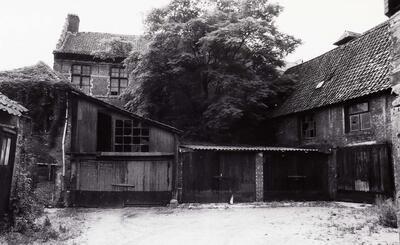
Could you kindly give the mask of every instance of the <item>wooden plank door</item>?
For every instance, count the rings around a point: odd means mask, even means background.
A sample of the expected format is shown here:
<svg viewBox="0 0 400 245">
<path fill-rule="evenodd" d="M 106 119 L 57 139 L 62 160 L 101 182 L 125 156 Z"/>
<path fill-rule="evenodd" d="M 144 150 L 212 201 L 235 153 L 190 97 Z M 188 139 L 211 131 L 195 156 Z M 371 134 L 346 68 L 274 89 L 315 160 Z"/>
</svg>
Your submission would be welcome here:
<svg viewBox="0 0 400 245">
<path fill-rule="evenodd" d="M 377 145 L 373 145 L 353 147 L 339 148 L 337 154 L 338 189 L 340 191 L 349 191 L 368 192 L 380 194 L 390 193 L 392 191 L 393 175 L 391 169 L 391 164 L 389 156 L 389 149 L 388 145 L 382 144 Z"/>
</svg>

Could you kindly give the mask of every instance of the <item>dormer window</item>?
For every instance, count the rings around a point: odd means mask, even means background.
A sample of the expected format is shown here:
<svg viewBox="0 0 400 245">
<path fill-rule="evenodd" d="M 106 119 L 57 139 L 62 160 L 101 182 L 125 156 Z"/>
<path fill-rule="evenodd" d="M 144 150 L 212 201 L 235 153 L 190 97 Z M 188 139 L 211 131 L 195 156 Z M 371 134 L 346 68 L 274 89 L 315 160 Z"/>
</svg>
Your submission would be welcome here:
<svg viewBox="0 0 400 245">
<path fill-rule="evenodd" d="M 91 71 L 91 67 L 88 65 L 74 65 L 73 64 L 71 73 L 72 73 L 71 77 L 71 81 L 74 86 L 82 90 L 85 94 L 90 94 L 90 90 L 91 84 L 90 85 Z"/>
<path fill-rule="evenodd" d="M 126 69 L 118 67 L 112 67 L 110 73 L 110 95 L 120 95 L 124 89 L 126 89 L 128 85 L 128 78 L 127 74 Z"/>
</svg>

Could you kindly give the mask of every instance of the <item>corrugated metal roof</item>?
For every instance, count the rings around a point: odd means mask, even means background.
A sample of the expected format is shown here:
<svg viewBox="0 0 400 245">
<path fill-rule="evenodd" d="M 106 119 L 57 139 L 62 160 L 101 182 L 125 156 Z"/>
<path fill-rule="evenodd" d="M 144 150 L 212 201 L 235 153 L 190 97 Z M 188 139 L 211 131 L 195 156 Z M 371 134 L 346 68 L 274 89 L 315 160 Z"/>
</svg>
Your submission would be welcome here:
<svg viewBox="0 0 400 245">
<path fill-rule="evenodd" d="M 253 151 L 258 152 L 272 151 L 279 152 L 289 152 L 287 151 L 296 152 L 319 152 L 319 150 L 317 149 L 294 148 L 286 147 L 277 147 L 255 146 L 227 146 L 205 145 L 181 145 L 182 149 L 183 148 L 200 151 Z"/>
</svg>

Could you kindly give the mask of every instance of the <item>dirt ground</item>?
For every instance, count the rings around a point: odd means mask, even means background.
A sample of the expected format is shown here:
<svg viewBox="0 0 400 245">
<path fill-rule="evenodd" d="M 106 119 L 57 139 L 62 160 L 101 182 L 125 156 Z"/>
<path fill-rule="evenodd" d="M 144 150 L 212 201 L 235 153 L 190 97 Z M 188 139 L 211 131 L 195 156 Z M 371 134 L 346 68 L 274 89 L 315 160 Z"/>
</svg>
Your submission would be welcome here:
<svg viewBox="0 0 400 245">
<path fill-rule="evenodd" d="M 377 218 L 373 211 L 373 207 L 369 205 L 346 203 L 305 202 L 307 203 L 278 202 L 280 203 L 252 204 L 237 204 L 233 205 L 223 204 L 192 204 L 182 205 L 176 208 L 159 207 L 152 208 L 90 209 L 47 209 L 46 213 L 55 229 L 61 229 L 59 241 L 50 241 L 46 244 L 110 244 L 114 245 L 123 244 L 209 244 L 306 244 L 399 244 L 399 235 L 396 229 L 385 228 L 377 224 Z"/>
</svg>

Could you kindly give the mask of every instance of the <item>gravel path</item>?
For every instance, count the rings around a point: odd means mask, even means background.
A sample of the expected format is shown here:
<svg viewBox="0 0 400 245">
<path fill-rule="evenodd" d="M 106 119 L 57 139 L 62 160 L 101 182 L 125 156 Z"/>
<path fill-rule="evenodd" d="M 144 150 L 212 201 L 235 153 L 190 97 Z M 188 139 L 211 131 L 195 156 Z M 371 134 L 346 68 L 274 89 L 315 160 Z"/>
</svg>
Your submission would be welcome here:
<svg viewBox="0 0 400 245">
<path fill-rule="evenodd" d="M 56 228 L 61 224 L 67 227 L 67 236 L 56 244 L 110 244 L 114 245 L 123 244 L 189 244 L 193 245 L 202 244 L 245 244 L 249 245 L 266 244 L 399 244 L 399 236 L 396 229 L 385 228 L 378 225 L 370 205 L 338 203 L 282 203 L 229 205 L 225 204 L 183 205 L 177 208 L 138 208 L 104 209 L 82 209 L 48 210 L 48 215 Z"/>
</svg>

